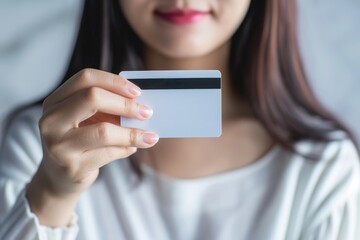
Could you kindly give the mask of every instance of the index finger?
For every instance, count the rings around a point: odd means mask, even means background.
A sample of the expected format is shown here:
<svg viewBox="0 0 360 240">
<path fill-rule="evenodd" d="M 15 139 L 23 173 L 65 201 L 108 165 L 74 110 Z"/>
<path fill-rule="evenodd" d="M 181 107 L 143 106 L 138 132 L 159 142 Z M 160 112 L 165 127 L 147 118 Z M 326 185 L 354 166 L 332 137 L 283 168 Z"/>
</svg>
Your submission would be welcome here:
<svg viewBox="0 0 360 240">
<path fill-rule="evenodd" d="M 54 92 L 44 101 L 44 105 L 48 106 L 62 101 L 77 92 L 83 89 L 91 87 L 98 87 L 131 99 L 135 98 L 141 94 L 141 90 L 140 88 L 123 77 L 115 74 L 95 69 L 84 69 L 73 76 L 68 80 Z"/>
</svg>

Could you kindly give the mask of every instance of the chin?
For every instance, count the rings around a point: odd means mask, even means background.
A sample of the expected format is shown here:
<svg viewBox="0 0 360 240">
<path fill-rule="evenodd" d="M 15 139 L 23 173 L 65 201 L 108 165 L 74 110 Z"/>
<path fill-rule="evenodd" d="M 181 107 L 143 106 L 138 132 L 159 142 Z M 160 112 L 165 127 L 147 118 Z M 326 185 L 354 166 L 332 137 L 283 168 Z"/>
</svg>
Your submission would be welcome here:
<svg viewBox="0 0 360 240">
<path fill-rule="evenodd" d="M 163 55 L 168 58 L 177 59 L 193 59 L 205 56 L 206 54 L 207 56 L 207 52 L 195 51 L 184 50 L 184 51 L 179 50 L 179 51 L 164 52 Z"/>
</svg>

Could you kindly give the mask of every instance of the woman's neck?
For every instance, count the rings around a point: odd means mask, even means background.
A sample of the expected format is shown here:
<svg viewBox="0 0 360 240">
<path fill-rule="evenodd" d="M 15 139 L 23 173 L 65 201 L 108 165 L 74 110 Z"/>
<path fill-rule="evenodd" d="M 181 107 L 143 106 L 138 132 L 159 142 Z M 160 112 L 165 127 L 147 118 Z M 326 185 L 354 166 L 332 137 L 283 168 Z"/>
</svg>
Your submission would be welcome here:
<svg viewBox="0 0 360 240">
<path fill-rule="evenodd" d="M 208 55 L 194 59 L 173 59 L 165 57 L 150 49 L 145 50 L 145 65 L 147 70 L 199 70 L 216 69 L 222 71 L 222 136 L 218 138 L 188 139 L 162 139 L 151 149 L 140 150 L 136 153 L 135 157 L 160 172 L 169 176 L 180 178 L 192 178 L 208 176 L 247 165 L 256 160 L 268 150 L 272 144 L 272 142 L 268 134 L 261 124 L 254 118 L 251 110 L 248 104 L 244 101 L 232 90 L 230 81 L 229 62 L 230 44 L 226 44 Z"/>
<path fill-rule="evenodd" d="M 227 71 L 228 62 L 228 58 L 230 50 L 230 43 L 226 43 L 218 48 L 212 52 L 208 54 L 194 58 L 171 58 L 163 55 L 151 48 L 145 48 L 144 54 L 144 58 L 145 68 L 148 70 L 200 70 L 217 69 L 223 71 Z"/>
</svg>

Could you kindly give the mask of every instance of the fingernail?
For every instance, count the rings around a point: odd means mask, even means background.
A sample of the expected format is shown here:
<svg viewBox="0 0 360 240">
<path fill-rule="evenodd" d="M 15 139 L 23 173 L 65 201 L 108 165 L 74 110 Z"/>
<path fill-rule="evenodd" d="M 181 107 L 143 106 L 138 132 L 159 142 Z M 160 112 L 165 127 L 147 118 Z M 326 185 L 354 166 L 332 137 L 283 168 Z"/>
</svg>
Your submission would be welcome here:
<svg viewBox="0 0 360 240">
<path fill-rule="evenodd" d="M 148 119 L 146 118 L 150 118 L 153 114 L 153 112 L 152 108 L 148 107 L 149 106 L 140 105 L 139 108 L 139 112 L 142 117 Z"/>
<path fill-rule="evenodd" d="M 129 83 L 128 86 L 128 92 L 132 95 L 136 97 L 141 95 L 141 89 L 139 87 L 132 83 Z"/>
<path fill-rule="evenodd" d="M 159 138 L 157 134 L 151 133 L 146 132 L 146 133 L 143 134 L 143 141 L 147 144 L 152 145 L 156 143 L 157 141 L 158 143 Z"/>
</svg>

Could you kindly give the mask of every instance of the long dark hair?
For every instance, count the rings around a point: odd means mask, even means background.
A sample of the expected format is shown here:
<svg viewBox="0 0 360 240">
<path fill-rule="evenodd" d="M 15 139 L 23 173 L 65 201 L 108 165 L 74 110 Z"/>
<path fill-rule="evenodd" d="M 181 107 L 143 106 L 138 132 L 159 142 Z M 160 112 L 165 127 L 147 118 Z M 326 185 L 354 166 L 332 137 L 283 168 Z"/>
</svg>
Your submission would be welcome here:
<svg viewBox="0 0 360 240">
<path fill-rule="evenodd" d="M 294 144 L 300 140 L 313 140 L 326 142 L 333 140 L 333 131 L 340 130 L 356 142 L 349 130 L 335 117 L 324 108 L 315 97 L 309 85 L 301 60 L 297 39 L 296 0 L 270 0 L 266 1 L 252 0 L 247 14 L 241 25 L 232 38 L 230 58 L 230 71 L 233 88 L 237 93 L 248 101 L 256 115 L 277 142 L 289 149 L 294 150 Z M 71 61 L 63 81 L 85 68 L 96 68 L 115 73 L 125 70 L 141 70 L 142 43 L 126 22 L 120 8 L 118 0 L 86 0 L 79 32 Z"/>
</svg>

